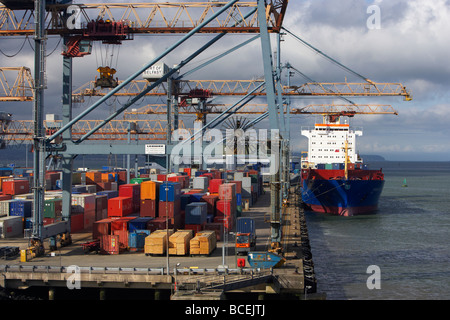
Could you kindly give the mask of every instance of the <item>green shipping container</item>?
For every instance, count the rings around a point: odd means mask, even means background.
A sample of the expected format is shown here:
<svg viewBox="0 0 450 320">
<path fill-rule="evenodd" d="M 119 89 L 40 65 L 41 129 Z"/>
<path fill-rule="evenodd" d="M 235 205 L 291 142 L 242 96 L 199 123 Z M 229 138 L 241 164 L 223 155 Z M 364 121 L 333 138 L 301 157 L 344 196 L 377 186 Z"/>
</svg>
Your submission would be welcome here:
<svg viewBox="0 0 450 320">
<path fill-rule="evenodd" d="M 44 218 L 55 218 L 61 216 L 62 212 L 62 199 L 48 199 L 44 201 Z"/>
<path fill-rule="evenodd" d="M 130 179 L 130 184 L 140 184 L 145 181 L 149 181 L 152 179 L 148 178 L 134 178 Z"/>
<path fill-rule="evenodd" d="M 258 175 L 256 174 L 249 174 L 249 177 L 251 177 L 251 183 L 258 183 Z"/>
<path fill-rule="evenodd" d="M 73 185 L 77 185 L 81 184 L 81 172 L 73 172 L 72 175 L 72 183 Z"/>
</svg>

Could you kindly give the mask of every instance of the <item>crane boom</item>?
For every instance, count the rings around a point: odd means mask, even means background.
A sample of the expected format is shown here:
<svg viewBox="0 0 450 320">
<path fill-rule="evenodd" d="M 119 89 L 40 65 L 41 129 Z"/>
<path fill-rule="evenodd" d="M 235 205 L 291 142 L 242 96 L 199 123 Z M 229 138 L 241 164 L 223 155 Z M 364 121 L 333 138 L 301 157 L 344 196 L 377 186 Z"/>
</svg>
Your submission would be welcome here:
<svg viewBox="0 0 450 320">
<path fill-rule="evenodd" d="M 307 83 L 299 86 L 283 86 L 283 95 L 294 96 L 400 96 L 404 96 L 407 100 L 411 99 L 411 95 L 404 85 L 399 83 Z M 192 90 L 201 89 L 210 91 L 212 95 L 219 96 L 234 96 L 245 95 L 259 86 L 264 80 L 258 79 L 253 80 L 177 80 L 173 81 L 174 85 L 178 86 L 179 90 L 178 94 L 187 94 Z M 109 89 L 96 89 L 94 81 L 90 81 L 79 88 L 74 90 L 73 95 L 74 101 L 83 101 L 82 96 L 103 96 L 107 94 Z M 150 83 L 145 80 L 133 80 L 120 92 L 116 93 L 117 96 L 133 96 L 137 95 L 145 89 Z M 167 85 L 163 83 L 146 94 L 149 96 L 163 96 L 167 95 Z M 264 90 L 260 88 L 251 95 L 256 95 L 265 96 Z"/>
<path fill-rule="evenodd" d="M 137 34 L 187 33 L 227 3 L 227 1 L 194 1 L 196 2 L 156 3 L 110 3 L 74 4 L 77 9 L 75 13 L 78 18 L 81 26 L 86 26 L 89 22 L 101 19 L 115 21 L 127 21 L 130 28 L 130 33 Z M 256 12 L 245 19 L 246 14 L 257 7 L 257 1 L 239 1 L 230 8 L 225 15 L 216 19 L 209 25 L 201 30 L 202 33 L 216 33 L 220 32 L 237 33 L 259 33 L 259 26 Z M 17 6 L 13 9 L 0 5 L 0 36 L 34 35 L 34 12 L 27 6 Z M 67 15 L 71 16 L 72 12 L 68 12 L 69 4 L 55 4 L 47 6 L 47 12 L 45 20 L 47 35 L 66 35 L 81 34 L 84 30 L 67 28 Z M 271 0 L 267 5 L 266 13 L 267 17 L 269 32 L 279 32 L 285 15 L 288 0 Z M 243 23 L 236 23 L 242 19 Z"/>
<path fill-rule="evenodd" d="M 29 68 L 25 67 L 0 67 L 0 102 L 11 101 L 33 101 L 34 97 L 33 90 L 33 85 L 34 81 Z"/>
</svg>

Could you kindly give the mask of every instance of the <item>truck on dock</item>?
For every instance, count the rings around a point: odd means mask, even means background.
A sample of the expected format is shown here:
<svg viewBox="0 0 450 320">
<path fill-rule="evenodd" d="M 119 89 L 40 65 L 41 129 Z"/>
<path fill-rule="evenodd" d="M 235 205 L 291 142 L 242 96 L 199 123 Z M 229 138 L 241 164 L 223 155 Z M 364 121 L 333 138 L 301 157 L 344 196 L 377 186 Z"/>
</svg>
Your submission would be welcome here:
<svg viewBox="0 0 450 320">
<path fill-rule="evenodd" d="M 253 218 L 245 217 L 239 217 L 236 221 L 236 250 L 238 254 L 246 254 L 251 251 L 255 249 L 256 245 L 256 234 L 255 221 Z"/>
</svg>

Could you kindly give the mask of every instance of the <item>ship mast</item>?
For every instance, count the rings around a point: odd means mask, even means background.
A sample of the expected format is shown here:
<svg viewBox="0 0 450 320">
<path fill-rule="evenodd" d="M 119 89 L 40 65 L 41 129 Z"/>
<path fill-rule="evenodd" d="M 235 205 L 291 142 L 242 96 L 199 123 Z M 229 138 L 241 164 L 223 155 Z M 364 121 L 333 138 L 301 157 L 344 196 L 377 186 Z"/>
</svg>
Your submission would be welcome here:
<svg viewBox="0 0 450 320">
<path fill-rule="evenodd" d="M 345 180 L 348 180 L 348 165 L 349 161 L 348 152 L 348 140 L 346 137 L 344 149 L 345 151 L 345 157 L 344 166 L 345 176 Z"/>
</svg>

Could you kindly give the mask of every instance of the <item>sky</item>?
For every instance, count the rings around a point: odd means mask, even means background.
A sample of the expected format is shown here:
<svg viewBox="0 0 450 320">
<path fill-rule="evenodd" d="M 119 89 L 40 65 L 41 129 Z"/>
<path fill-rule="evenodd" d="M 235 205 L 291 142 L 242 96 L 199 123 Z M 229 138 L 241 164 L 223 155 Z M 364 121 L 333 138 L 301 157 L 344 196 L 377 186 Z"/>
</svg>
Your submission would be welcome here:
<svg viewBox="0 0 450 320">
<path fill-rule="evenodd" d="M 447 117 L 450 113 L 449 91 L 450 79 L 450 41 L 450 2 L 442 0 L 388 0 L 375 1 L 353 0 L 290 0 L 283 25 L 288 30 L 349 68 L 375 82 L 388 82 L 401 83 L 411 91 L 414 101 L 407 102 L 401 97 L 348 98 L 358 104 L 388 104 L 398 111 L 400 115 L 359 115 L 350 120 L 351 125 L 363 128 L 364 135 L 357 140 L 359 154 L 376 154 L 393 161 L 450 161 L 450 128 Z M 289 63 L 304 74 L 318 82 L 363 81 L 305 46 L 290 35 L 284 35 L 281 50 L 282 64 Z M 180 38 L 175 35 L 159 35 L 155 36 L 136 36 L 134 40 L 109 49 L 108 58 L 118 71 L 116 76 L 123 80 Z M 255 41 L 238 51 L 191 75 L 190 79 L 251 79 L 263 77 L 260 41 Z M 46 62 L 48 87 L 45 93 L 45 113 L 60 113 L 62 68 L 61 43 L 58 37 L 49 37 L 47 49 L 48 58 Z M 23 38 L 0 38 L 0 50 L 9 56 L 18 52 L 24 42 L 23 48 L 13 59 L 0 53 L 0 66 L 27 66 L 33 69 L 33 43 Z M 75 90 L 97 76 L 97 67 L 105 63 L 106 47 L 95 42 L 92 55 L 74 59 L 73 85 Z M 305 115 L 291 117 L 291 149 L 295 152 L 307 150 L 307 139 L 300 134 L 301 126 L 312 126 L 320 118 Z M 198 34 L 164 59 L 169 66 L 179 62 L 211 37 Z M 250 35 L 229 35 L 193 62 L 194 66 L 248 39 Z M 31 119 L 32 103 L 1 103 L 0 110 L 14 113 L 14 119 Z M 300 97 L 292 99 L 292 108 L 314 104 L 343 103 L 338 99 L 308 99 Z M 104 105 L 89 116 L 93 119 L 102 118 L 119 105 L 119 100 Z M 296 72 L 290 82 L 295 85 L 300 85 L 308 81 Z M 150 103 L 165 103 L 163 98 L 150 101 L 142 101 L 134 107 L 138 108 Z M 75 115 L 88 105 L 76 105 Z M 268 128 L 268 121 L 263 121 L 256 128 Z M 230 102 L 224 98 L 217 98 L 215 102 Z M 95 3 L 99 1 L 77 1 L 75 3 Z M 273 40 L 272 49 L 277 49 Z M 372 8 L 378 9 L 378 16 Z"/>
</svg>

